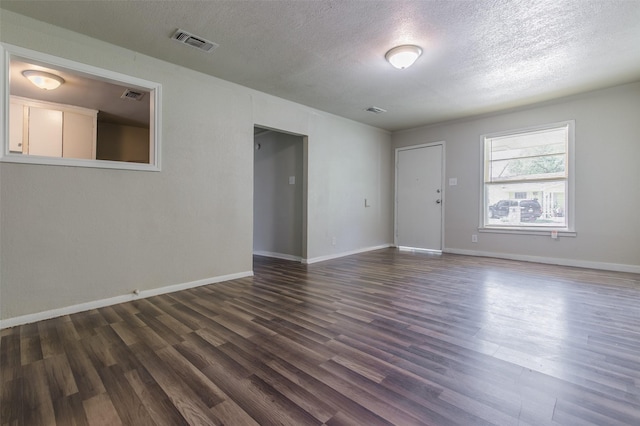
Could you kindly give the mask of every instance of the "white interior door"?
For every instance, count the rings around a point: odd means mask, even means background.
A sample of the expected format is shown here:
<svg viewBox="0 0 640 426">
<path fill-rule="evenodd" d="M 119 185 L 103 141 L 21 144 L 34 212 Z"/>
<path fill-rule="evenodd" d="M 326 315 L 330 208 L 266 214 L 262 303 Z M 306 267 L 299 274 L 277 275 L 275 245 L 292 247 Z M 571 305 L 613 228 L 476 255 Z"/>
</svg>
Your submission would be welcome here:
<svg viewBox="0 0 640 426">
<path fill-rule="evenodd" d="M 438 251 L 442 251 L 442 184 L 443 144 L 401 149 L 396 150 L 396 245 L 401 248 L 420 249 Z"/>
</svg>

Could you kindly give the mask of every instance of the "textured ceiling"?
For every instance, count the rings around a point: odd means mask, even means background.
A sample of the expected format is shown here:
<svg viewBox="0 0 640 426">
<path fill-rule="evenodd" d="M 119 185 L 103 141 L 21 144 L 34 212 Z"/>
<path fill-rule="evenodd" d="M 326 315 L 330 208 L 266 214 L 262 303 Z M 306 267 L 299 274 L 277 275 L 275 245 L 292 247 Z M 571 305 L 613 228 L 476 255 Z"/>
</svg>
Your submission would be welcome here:
<svg viewBox="0 0 640 426">
<path fill-rule="evenodd" d="M 280 97 L 385 129 L 397 130 L 524 105 L 590 90 L 640 80 L 640 1 L 586 0 L 375 1 L 355 0 L 328 1 L 0 1 L 0 7 Z M 423 46 L 424 54 L 412 68 L 395 70 L 384 59 L 385 51 L 405 42 Z M 208 54 L 172 41 L 170 37 L 178 27 L 218 43 L 220 47 Z M 389 111 L 378 115 L 363 110 L 374 105 Z"/>
</svg>

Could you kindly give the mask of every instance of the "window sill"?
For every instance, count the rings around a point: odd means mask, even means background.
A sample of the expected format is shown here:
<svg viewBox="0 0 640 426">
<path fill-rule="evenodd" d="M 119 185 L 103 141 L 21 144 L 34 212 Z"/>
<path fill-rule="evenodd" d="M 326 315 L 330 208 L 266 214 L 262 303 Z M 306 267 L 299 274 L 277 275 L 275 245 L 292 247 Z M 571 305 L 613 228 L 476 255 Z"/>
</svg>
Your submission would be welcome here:
<svg viewBox="0 0 640 426">
<path fill-rule="evenodd" d="M 574 231 L 560 230 L 552 228 L 544 229 L 536 229 L 514 228 L 510 228 L 504 227 L 498 228 L 480 227 L 477 232 L 484 233 L 513 234 L 526 235 L 536 235 L 549 237 L 552 231 L 557 231 L 558 237 L 576 237 L 578 233 Z"/>
<path fill-rule="evenodd" d="M 92 168 L 129 170 L 138 171 L 161 171 L 160 167 L 152 164 L 101 160 L 52 157 L 31 156 L 19 154 L 9 154 L 4 156 L 0 157 L 0 162 L 5 163 L 11 163 L 32 164 L 54 166 L 67 166 Z"/>
</svg>

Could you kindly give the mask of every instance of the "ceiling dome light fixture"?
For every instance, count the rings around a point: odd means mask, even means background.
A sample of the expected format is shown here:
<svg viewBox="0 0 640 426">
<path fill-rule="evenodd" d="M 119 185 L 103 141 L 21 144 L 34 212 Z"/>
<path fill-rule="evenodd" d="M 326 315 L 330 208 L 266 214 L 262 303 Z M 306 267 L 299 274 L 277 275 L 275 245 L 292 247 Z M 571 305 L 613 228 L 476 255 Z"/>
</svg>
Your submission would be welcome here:
<svg viewBox="0 0 640 426">
<path fill-rule="evenodd" d="M 393 48 L 386 53 L 385 57 L 388 62 L 393 66 L 398 69 L 404 69 L 409 67 L 419 58 L 422 53 L 422 49 L 418 46 L 414 45 L 402 45 Z"/>
<path fill-rule="evenodd" d="M 52 90 L 56 89 L 66 81 L 63 78 L 54 74 L 42 71 L 30 70 L 26 70 L 21 73 L 28 79 L 36 86 L 41 89 L 46 90 Z"/>
</svg>

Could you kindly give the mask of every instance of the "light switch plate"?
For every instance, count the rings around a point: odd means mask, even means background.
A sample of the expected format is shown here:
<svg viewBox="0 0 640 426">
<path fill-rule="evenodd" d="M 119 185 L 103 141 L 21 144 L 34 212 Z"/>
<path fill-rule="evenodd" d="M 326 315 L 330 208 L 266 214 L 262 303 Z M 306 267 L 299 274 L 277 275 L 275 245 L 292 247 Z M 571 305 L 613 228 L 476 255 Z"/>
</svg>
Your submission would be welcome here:
<svg viewBox="0 0 640 426">
<path fill-rule="evenodd" d="M 290 185 L 294 185 L 295 183 L 295 176 L 289 176 L 289 177 L 288 181 Z"/>
</svg>

